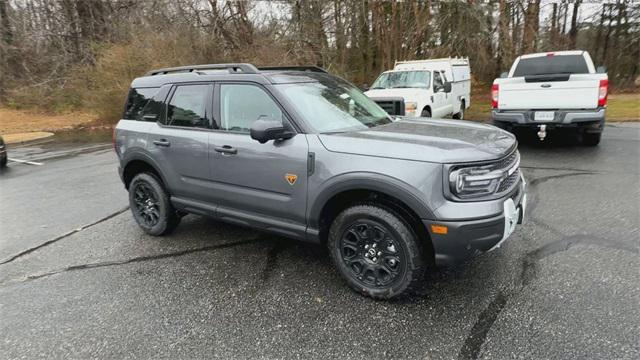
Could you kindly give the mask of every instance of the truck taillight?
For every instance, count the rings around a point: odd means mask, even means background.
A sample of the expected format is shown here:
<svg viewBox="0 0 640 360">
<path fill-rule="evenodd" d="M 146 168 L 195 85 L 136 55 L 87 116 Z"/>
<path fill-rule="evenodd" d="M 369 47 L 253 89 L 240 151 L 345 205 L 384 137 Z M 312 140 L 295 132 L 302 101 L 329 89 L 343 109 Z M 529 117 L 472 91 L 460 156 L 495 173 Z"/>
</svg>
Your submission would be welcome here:
<svg viewBox="0 0 640 360">
<path fill-rule="evenodd" d="M 602 107 L 606 106 L 608 95 L 608 80 L 606 79 L 604 80 L 600 80 L 599 86 L 598 101 L 598 106 Z"/>
<path fill-rule="evenodd" d="M 497 108 L 498 106 L 499 86 L 498 84 L 493 84 L 491 90 L 492 104 L 492 108 Z"/>
</svg>

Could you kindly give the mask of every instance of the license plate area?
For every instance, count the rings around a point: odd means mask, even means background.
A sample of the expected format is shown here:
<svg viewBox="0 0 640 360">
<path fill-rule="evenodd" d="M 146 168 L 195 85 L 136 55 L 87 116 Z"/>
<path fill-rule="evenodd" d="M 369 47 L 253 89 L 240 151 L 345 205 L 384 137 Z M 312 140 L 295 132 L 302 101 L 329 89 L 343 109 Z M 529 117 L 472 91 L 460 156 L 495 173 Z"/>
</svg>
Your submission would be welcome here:
<svg viewBox="0 0 640 360">
<path fill-rule="evenodd" d="M 538 121 L 542 122 L 553 121 L 555 118 L 555 112 L 553 111 L 536 111 L 534 114 L 534 121 Z"/>
</svg>

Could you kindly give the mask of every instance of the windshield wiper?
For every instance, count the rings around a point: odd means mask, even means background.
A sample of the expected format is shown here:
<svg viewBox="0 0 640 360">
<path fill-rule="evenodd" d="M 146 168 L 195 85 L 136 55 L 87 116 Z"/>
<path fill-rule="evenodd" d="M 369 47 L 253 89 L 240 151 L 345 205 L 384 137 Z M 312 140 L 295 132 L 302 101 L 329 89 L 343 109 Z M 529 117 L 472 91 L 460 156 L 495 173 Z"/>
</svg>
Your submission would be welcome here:
<svg viewBox="0 0 640 360">
<path fill-rule="evenodd" d="M 394 88 L 411 88 L 408 86 L 393 86 L 395 87 L 391 87 Z"/>
</svg>

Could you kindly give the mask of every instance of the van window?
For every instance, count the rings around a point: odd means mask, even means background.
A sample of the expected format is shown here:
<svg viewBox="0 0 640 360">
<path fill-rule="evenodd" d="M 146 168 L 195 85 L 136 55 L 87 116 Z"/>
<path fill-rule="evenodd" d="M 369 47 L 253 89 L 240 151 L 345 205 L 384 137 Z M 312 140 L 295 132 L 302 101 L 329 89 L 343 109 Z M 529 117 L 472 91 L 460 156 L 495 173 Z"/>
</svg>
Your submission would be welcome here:
<svg viewBox="0 0 640 360">
<path fill-rule="evenodd" d="M 434 77 L 433 86 L 434 90 L 432 91 L 436 92 L 439 90 L 437 89 L 443 88 L 443 86 L 444 84 L 439 71 L 434 71 Z"/>
<path fill-rule="evenodd" d="M 544 56 L 531 58 L 521 59 L 518 63 L 514 72 L 513 77 L 518 77 L 530 75 L 561 74 L 585 74 L 589 73 L 587 64 L 583 55 L 557 55 L 553 56 Z"/>
<path fill-rule="evenodd" d="M 129 93 L 125 107 L 125 110 L 123 115 L 123 119 L 134 120 L 142 120 L 141 114 L 142 110 L 149 101 L 158 91 L 160 89 L 155 87 L 153 88 L 132 88 Z"/>
<path fill-rule="evenodd" d="M 371 89 L 405 88 L 429 88 L 430 79 L 430 71 L 394 71 L 381 74 L 371 87 Z"/>
</svg>

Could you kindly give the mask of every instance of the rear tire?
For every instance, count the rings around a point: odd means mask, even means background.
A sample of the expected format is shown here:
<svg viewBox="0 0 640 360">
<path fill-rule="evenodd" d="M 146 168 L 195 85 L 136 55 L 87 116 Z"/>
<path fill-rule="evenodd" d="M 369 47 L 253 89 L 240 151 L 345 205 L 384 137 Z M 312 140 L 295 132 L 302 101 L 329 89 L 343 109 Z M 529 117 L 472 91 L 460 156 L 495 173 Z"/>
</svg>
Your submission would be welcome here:
<svg viewBox="0 0 640 360">
<path fill-rule="evenodd" d="M 0 160 L 0 168 L 5 168 L 7 165 L 8 158 L 6 156 L 1 159 Z"/>
<path fill-rule="evenodd" d="M 582 133 L 582 144 L 586 146 L 596 146 L 600 143 L 601 137 L 601 133 L 594 133 L 596 134 L 591 133 L 587 134 L 588 133 L 584 133 L 583 135 Z"/>
<path fill-rule="evenodd" d="M 166 235 L 170 233 L 176 228 L 179 223 L 181 218 L 171 204 L 169 199 L 169 195 L 160 182 L 152 173 L 140 173 L 133 178 L 129 186 L 129 198 L 130 208 L 134 218 L 140 227 L 147 233 L 154 236 Z"/>
<path fill-rule="evenodd" d="M 375 204 L 360 204 L 348 208 L 340 213 L 333 222 L 329 231 L 328 246 L 331 257 L 336 267 L 349 286 L 358 293 L 377 299 L 390 299 L 411 293 L 422 281 L 427 268 L 425 253 L 418 237 L 411 228 L 401 217 L 387 209 Z"/>
<path fill-rule="evenodd" d="M 463 101 L 461 101 L 460 110 L 458 113 L 453 115 L 453 119 L 462 120 L 464 119 L 464 117 L 465 103 L 463 99 Z"/>
</svg>

